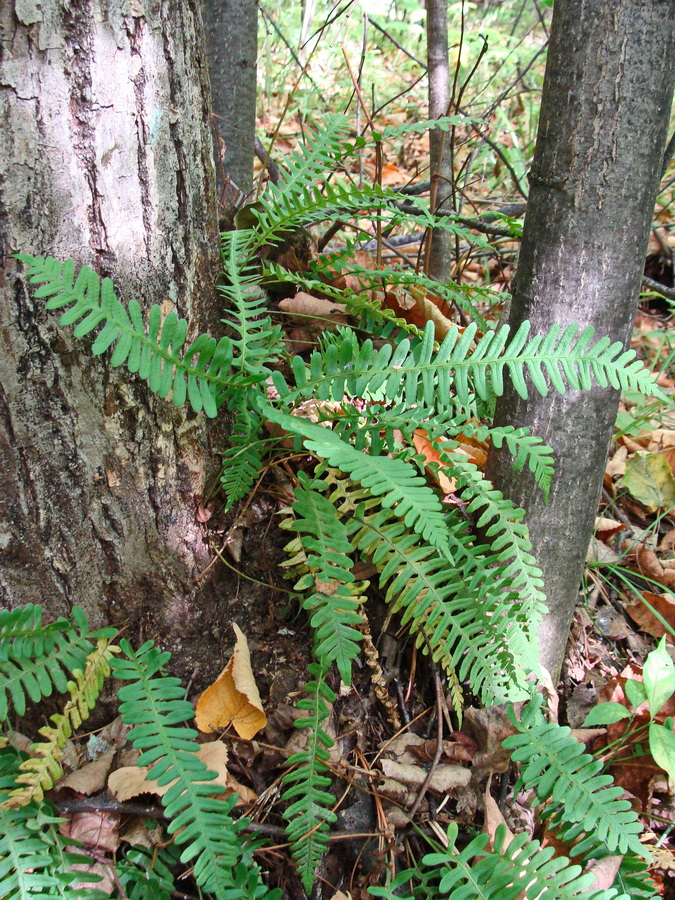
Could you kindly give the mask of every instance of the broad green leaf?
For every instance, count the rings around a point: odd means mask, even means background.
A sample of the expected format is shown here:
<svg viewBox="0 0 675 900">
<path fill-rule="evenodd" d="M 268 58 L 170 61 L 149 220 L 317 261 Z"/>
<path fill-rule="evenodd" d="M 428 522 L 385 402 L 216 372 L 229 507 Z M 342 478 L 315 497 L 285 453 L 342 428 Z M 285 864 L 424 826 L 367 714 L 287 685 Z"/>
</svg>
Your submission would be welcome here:
<svg viewBox="0 0 675 900">
<path fill-rule="evenodd" d="M 647 695 L 644 683 L 632 679 L 628 679 L 624 687 L 624 690 L 626 697 L 634 709 L 636 709 L 647 700 Z"/>
<path fill-rule="evenodd" d="M 627 708 L 620 703 L 612 702 L 608 702 L 600 704 L 590 711 L 583 724 L 586 727 L 611 724 L 630 717 L 631 714 Z"/>
<path fill-rule="evenodd" d="M 666 649 L 664 636 L 659 643 L 658 647 L 647 656 L 643 669 L 643 678 L 651 715 L 653 719 L 665 703 L 675 691 L 675 666 Z"/>
<path fill-rule="evenodd" d="M 649 741 L 650 751 L 657 764 L 668 774 L 669 778 L 675 780 L 675 735 L 672 730 L 653 722 L 649 725 Z"/>
</svg>

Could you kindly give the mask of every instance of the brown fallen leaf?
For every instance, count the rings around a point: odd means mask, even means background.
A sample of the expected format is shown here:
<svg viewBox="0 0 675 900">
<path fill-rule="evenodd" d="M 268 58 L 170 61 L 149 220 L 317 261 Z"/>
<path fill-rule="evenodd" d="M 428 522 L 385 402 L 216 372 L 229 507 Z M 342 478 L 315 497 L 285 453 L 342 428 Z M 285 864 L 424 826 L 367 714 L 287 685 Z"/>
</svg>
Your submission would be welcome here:
<svg viewBox="0 0 675 900">
<path fill-rule="evenodd" d="M 506 829 L 506 833 L 502 849 L 506 849 L 514 838 L 514 834 L 508 827 L 505 819 L 498 805 L 492 796 L 490 790 L 490 786 L 491 778 L 488 779 L 484 795 L 484 807 L 485 811 L 484 822 L 482 831 L 489 836 L 488 846 L 490 850 L 494 850 L 494 839 L 496 831 L 499 825 L 503 825 Z"/>
<path fill-rule="evenodd" d="M 204 783 L 222 786 L 229 792 L 235 792 L 240 796 L 237 805 L 252 803 L 257 797 L 256 793 L 235 779 L 227 768 L 228 754 L 227 747 L 220 740 L 200 745 L 197 755 L 210 771 L 216 773 L 216 778 Z M 108 779 L 108 789 L 113 796 L 122 802 L 145 793 L 152 793 L 162 798 L 174 781 L 160 787 L 155 780 L 148 778 L 149 766 L 125 766 L 111 773 Z"/>
<path fill-rule="evenodd" d="M 226 729 L 231 723 L 239 736 L 244 739 L 251 739 L 267 722 L 252 670 L 247 640 L 236 624 L 233 625 L 237 639 L 232 658 L 217 680 L 203 692 L 197 703 L 196 712 L 196 723 L 199 730 L 207 733 L 220 729 Z"/>
<path fill-rule="evenodd" d="M 471 773 L 469 769 L 455 765 L 438 765 L 434 771 L 429 785 L 430 789 L 442 792 L 446 792 L 455 788 L 467 785 L 471 779 Z M 382 770 L 385 776 L 404 784 L 422 785 L 427 777 L 427 771 L 420 766 L 399 763 L 388 759 L 381 759 Z"/>
<path fill-rule="evenodd" d="M 112 748 L 96 760 L 74 771 L 59 783 L 59 787 L 67 787 L 76 792 L 89 796 L 104 790 L 116 750 Z"/>
<path fill-rule="evenodd" d="M 327 299 L 317 297 L 301 291 L 292 298 L 283 299 L 279 303 L 279 308 L 290 315 L 298 322 L 308 327 L 316 329 L 317 327 L 322 330 L 326 325 L 343 324 L 347 323 L 347 309 L 345 304 L 337 303 Z"/>
<path fill-rule="evenodd" d="M 641 630 L 656 637 L 662 637 L 665 633 L 667 640 L 671 643 L 675 643 L 675 640 L 660 621 L 648 608 L 645 604 L 639 600 L 625 607 L 626 611 Z M 671 593 L 656 594 L 644 590 L 642 597 L 664 618 L 671 628 L 675 628 L 675 598 Z"/>
<path fill-rule="evenodd" d="M 593 891 L 602 891 L 609 890 L 614 884 L 615 879 L 623 859 L 623 855 L 616 855 L 612 856 L 608 856 L 598 860 L 592 860 L 585 866 L 584 873 L 593 873 L 595 881 L 592 887 Z"/>
</svg>

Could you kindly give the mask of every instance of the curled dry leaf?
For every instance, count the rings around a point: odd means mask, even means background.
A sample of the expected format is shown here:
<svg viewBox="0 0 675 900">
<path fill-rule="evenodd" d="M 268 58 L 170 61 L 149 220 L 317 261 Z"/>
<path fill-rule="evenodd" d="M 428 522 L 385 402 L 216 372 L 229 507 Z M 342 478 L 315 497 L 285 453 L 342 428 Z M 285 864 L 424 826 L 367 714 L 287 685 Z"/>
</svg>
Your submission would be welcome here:
<svg viewBox="0 0 675 900">
<path fill-rule="evenodd" d="M 441 792 L 445 792 L 467 785 L 471 779 L 471 773 L 469 769 L 456 765 L 441 765 L 436 766 L 429 784 L 430 789 Z M 388 777 L 404 784 L 422 785 L 427 777 L 427 771 L 419 766 L 398 763 L 392 760 L 382 759 L 381 764 L 383 773 Z"/>
<path fill-rule="evenodd" d="M 675 643 L 675 640 L 660 621 L 642 601 L 639 600 L 625 607 L 628 614 L 642 631 L 659 638 L 665 634 L 667 639 L 671 643 Z M 675 629 L 675 597 L 670 593 L 656 594 L 645 591 L 641 593 L 645 601 L 659 613 L 671 627 Z"/>
<path fill-rule="evenodd" d="M 498 825 L 504 825 L 506 829 L 506 833 L 503 845 L 504 850 L 509 845 L 515 836 L 508 826 L 504 817 L 497 803 L 492 796 L 490 790 L 490 779 L 489 777 L 484 794 L 484 801 L 485 815 L 483 827 L 483 832 L 489 836 L 488 846 L 490 850 L 494 850 L 494 838 Z"/>
<path fill-rule="evenodd" d="M 118 769 L 109 776 L 108 789 L 115 798 L 122 802 L 145 793 L 151 793 L 161 797 L 165 794 L 173 782 L 160 787 L 156 781 L 148 778 L 149 766 L 127 766 Z M 250 788 L 239 783 L 227 769 L 228 754 L 227 747 L 220 740 L 200 745 L 198 757 L 210 771 L 215 772 L 217 778 L 205 783 L 223 786 L 228 791 L 235 791 L 239 796 L 239 803 L 252 803 L 258 797 Z"/>
<path fill-rule="evenodd" d="M 76 792 L 89 796 L 104 790 L 116 750 L 113 748 L 93 762 L 87 764 L 73 772 L 60 782 L 60 787 L 67 787 Z"/>
<path fill-rule="evenodd" d="M 347 309 L 345 304 L 336 303 L 327 299 L 316 297 L 305 292 L 299 292 L 292 298 L 283 299 L 279 303 L 279 308 L 283 311 L 288 313 L 297 321 L 308 327 L 322 330 L 327 325 L 347 323 Z"/>
<path fill-rule="evenodd" d="M 197 703 L 196 712 L 196 723 L 199 730 L 207 733 L 220 729 L 226 729 L 231 723 L 240 738 L 251 739 L 267 722 L 251 666 L 248 644 L 244 635 L 235 623 L 234 628 L 237 638 L 232 658 L 217 680 L 203 692 Z"/>
</svg>

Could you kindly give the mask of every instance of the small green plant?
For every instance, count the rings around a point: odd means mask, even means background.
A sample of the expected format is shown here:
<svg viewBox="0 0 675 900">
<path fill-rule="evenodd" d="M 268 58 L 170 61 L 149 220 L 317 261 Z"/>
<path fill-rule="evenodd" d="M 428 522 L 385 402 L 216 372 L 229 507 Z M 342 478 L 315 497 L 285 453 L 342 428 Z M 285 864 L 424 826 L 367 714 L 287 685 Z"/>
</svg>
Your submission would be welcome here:
<svg viewBox="0 0 675 900">
<path fill-rule="evenodd" d="M 341 295 L 356 324 L 326 335 L 309 357 L 286 359 L 286 375 L 276 365 L 284 355 L 281 331 L 267 310 L 263 285 L 270 280 L 328 286 L 335 270 L 364 274 L 352 259 L 353 247 L 320 257 L 303 276 L 265 262 L 266 252 L 294 230 L 329 220 L 377 215 L 382 225 L 445 228 L 468 239 L 470 235 L 454 216 L 435 217 L 420 200 L 402 210 L 398 193 L 380 186 L 358 188 L 338 180 L 344 161 L 366 145 L 365 139 L 348 140 L 350 124 L 344 117 L 331 116 L 290 161 L 283 185 L 271 187 L 251 212 L 254 224 L 223 236 L 225 318 L 231 334 L 217 341 L 204 333 L 186 347 L 188 323 L 154 305 L 146 317 L 133 299 L 124 307 L 110 282 L 83 266 L 76 277 L 74 263 L 21 255 L 28 277 L 48 309 L 63 309 L 60 320 L 80 337 L 99 329 L 91 350 L 146 380 L 153 392 L 212 417 L 227 410 L 235 420 L 221 475 L 228 508 L 248 495 L 274 442 L 266 437 L 265 422 L 281 427 L 317 463 L 313 476 L 301 476 L 286 526 L 298 535 L 290 546 L 300 577 L 297 585 L 313 626 L 316 663 L 304 707 L 311 713 L 297 724 L 309 732 L 308 749 L 289 760 L 287 830 L 304 885 L 309 890 L 334 817 L 326 772 L 328 738 L 322 728 L 332 694 L 325 677 L 333 663 L 346 684 L 363 636 L 356 627 L 367 586 L 356 583 L 351 569 L 359 558 L 374 564 L 387 600 L 410 628 L 418 647 L 442 665 L 450 678 L 455 711 L 461 716 L 461 683 L 488 704 L 528 698 L 528 679 L 538 671 L 536 637 L 546 598 L 522 515 L 457 449 L 459 436 L 469 433 L 510 448 L 516 467 L 529 466 L 541 491 L 548 492 L 553 468 L 552 451 L 524 429 L 493 428 L 490 413 L 508 375 L 519 394 L 590 389 L 593 383 L 662 398 L 654 379 L 630 350 L 577 326 L 531 336 L 527 323 L 514 334 L 505 326 L 490 328 L 459 285 L 433 286 L 474 319 L 466 328 L 451 327 L 439 344 L 431 321 L 420 332 L 368 297 L 348 291 Z M 168 658 L 147 644 L 137 652 L 121 641 L 122 656 L 108 659 L 114 675 L 131 683 L 120 691 L 123 718 L 135 727 L 130 736 L 162 785 L 174 782 L 164 799 L 183 863 L 194 858 L 197 883 L 217 897 L 264 895 L 240 821 L 231 818 L 231 801 L 209 798 L 214 789 L 195 756 L 193 731 L 172 727 L 192 714 L 177 682 L 160 673 Z M 563 770 L 579 791 L 574 816 L 558 820 L 572 830 L 592 831 L 594 815 L 603 831 L 601 847 L 636 851 L 637 822 L 583 767 Z M 415 450 L 414 436 L 420 428 L 434 442 L 444 473 L 455 481 L 468 515 L 445 503 L 427 478 L 427 460 Z M 428 281 L 407 271 L 377 269 L 370 285 L 409 293 L 430 288 Z M 543 885 L 528 848 L 522 858 L 505 854 L 511 871 L 521 865 L 522 877 Z M 539 754 L 546 739 L 534 711 L 521 746 Z M 429 127 L 427 122 L 377 132 L 373 140 L 381 142 Z M 34 702 L 42 696 L 42 682 L 25 672 L 18 679 Z M 43 681 L 60 689 L 65 680 L 58 667 L 44 665 Z M 0 684 L 0 693 L 22 711 L 23 692 Z M 543 803 L 557 784 L 550 779 L 536 788 Z M 302 414 L 310 400 L 318 423 Z M 68 643 L 56 627 L 52 641 Z M 447 129 L 459 119 L 440 120 Z M 619 835 L 611 819 L 624 823 Z"/>
<path fill-rule="evenodd" d="M 648 654 L 642 670 L 643 681 L 627 678 L 624 685 L 625 696 L 633 710 L 618 702 L 603 702 L 594 707 L 585 719 L 584 726 L 589 727 L 612 724 L 626 719 L 627 725 L 625 739 L 627 740 L 636 733 L 633 724 L 638 709 L 646 704 L 649 715 L 648 729 L 647 734 L 650 752 L 655 761 L 668 775 L 671 780 L 675 780 L 675 736 L 672 717 L 666 718 L 663 724 L 656 721 L 656 717 L 675 692 L 675 666 L 666 648 L 666 637 L 664 636 L 655 650 Z"/>
</svg>

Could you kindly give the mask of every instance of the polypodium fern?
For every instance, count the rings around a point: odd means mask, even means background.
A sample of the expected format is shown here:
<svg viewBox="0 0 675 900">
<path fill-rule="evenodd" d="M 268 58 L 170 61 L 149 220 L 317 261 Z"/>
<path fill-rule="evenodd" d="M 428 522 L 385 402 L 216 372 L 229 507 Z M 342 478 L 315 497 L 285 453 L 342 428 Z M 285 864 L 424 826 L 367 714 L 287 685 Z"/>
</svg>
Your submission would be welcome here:
<svg viewBox="0 0 675 900">
<path fill-rule="evenodd" d="M 554 857 L 554 847 L 542 848 L 538 840 L 530 841 L 527 833 L 519 833 L 506 845 L 506 828 L 502 823 L 496 828 L 493 851 L 487 850 L 488 834 L 478 835 L 461 851 L 456 848 L 458 825 L 453 822 L 447 828 L 448 847 L 444 850 L 426 854 L 421 862 L 428 867 L 439 867 L 440 882 L 438 888 L 438 895 L 448 896 L 448 900 L 516 900 L 521 897 L 535 898 L 540 896 L 549 900 L 572 900 L 577 897 L 586 900 L 630 900 L 626 895 L 621 895 L 613 888 L 597 891 L 592 889 L 595 879 L 593 873 L 582 874 L 581 865 L 571 865 L 565 857 Z"/>
<path fill-rule="evenodd" d="M 86 898 L 96 900 L 107 895 L 94 889 L 78 890 L 73 887 L 74 883 L 81 880 L 81 873 L 73 869 L 74 864 L 91 864 L 92 860 L 65 848 L 66 839 L 58 833 L 57 826 L 61 820 L 52 815 L 48 804 L 29 803 L 22 807 L 10 808 L 3 802 L 14 787 L 20 759 L 16 752 L 8 748 L 0 752 L 0 895 L 4 898 L 70 898 Z"/>
<path fill-rule="evenodd" d="M 92 345 L 92 353 L 99 356 L 114 345 L 110 361 L 112 366 L 126 365 L 129 371 L 148 381 L 151 390 L 163 398 L 173 391 L 173 403 L 180 408 L 188 400 L 195 411 L 203 410 L 210 417 L 216 417 L 222 394 L 227 392 L 232 380 L 228 379 L 233 355 L 232 343 L 227 337 L 217 341 L 204 333 L 185 348 L 188 324 L 174 312 L 168 313 L 162 322 L 161 306 L 154 304 L 150 309 L 147 328 L 138 302 L 131 299 L 127 310 L 115 295 L 112 282 L 109 278 L 102 279 L 87 266 L 82 266 L 75 280 L 73 261 L 60 262 L 50 257 L 45 259 L 24 255 L 17 255 L 27 267 L 26 273 L 32 283 L 43 283 L 35 292 L 35 297 L 49 297 L 45 305 L 48 310 L 69 307 L 60 317 L 60 324 L 65 326 L 79 322 L 74 331 L 75 337 L 81 337 L 103 325 Z"/>
<path fill-rule="evenodd" d="M 273 325 L 267 311 L 267 299 L 260 286 L 259 272 L 250 263 L 247 252 L 250 238 L 247 232 L 233 231 L 222 235 L 222 257 L 225 281 L 219 285 L 219 290 L 227 300 L 226 312 L 223 320 L 236 334 L 231 340 L 236 352 L 232 362 L 233 368 L 241 373 L 243 385 L 248 377 L 253 383 L 261 383 L 270 373 L 270 366 L 278 359 L 282 346 L 282 334 L 280 326 Z"/>
<path fill-rule="evenodd" d="M 52 726 L 44 726 L 38 731 L 46 740 L 32 745 L 32 756 L 21 763 L 16 778 L 16 785 L 22 785 L 11 792 L 1 805 L 8 807 L 23 806 L 32 801 L 42 801 L 45 791 L 50 790 L 63 773 L 60 763 L 67 740 L 89 715 L 99 695 L 105 678 L 110 672 L 109 659 L 118 648 L 110 645 L 111 639 L 99 639 L 96 648 L 87 658 L 84 673 L 76 669 L 73 673 L 73 680 L 68 683 L 70 698 L 62 712 L 51 716 Z"/>
<path fill-rule="evenodd" d="M 0 637 L 0 721 L 6 719 L 10 700 L 17 715 L 24 715 L 26 708 L 26 698 L 35 703 L 52 694 L 54 690 L 64 694 L 68 689 L 69 676 L 76 670 L 84 670 L 88 656 L 93 650 L 93 641 L 114 636 L 117 631 L 113 628 L 90 631 L 85 615 L 81 608 L 74 606 L 71 620 L 58 620 L 55 626 L 41 626 L 39 608 L 33 607 L 27 619 L 18 614 L 13 626 L 7 628 Z M 31 616 L 36 626 L 36 632 L 32 638 L 26 638 L 25 627 Z"/>
<path fill-rule="evenodd" d="M 192 704 L 183 699 L 184 690 L 179 679 L 160 675 L 170 655 L 162 653 L 149 641 L 135 652 L 125 640 L 119 644 L 126 657 L 113 660 L 112 667 L 115 678 L 132 682 L 119 689 L 120 713 L 125 723 L 134 726 L 128 736 L 133 745 L 142 751 L 138 765 L 152 765 L 148 777 L 169 788 L 162 798 L 170 823 L 167 830 L 175 836 L 175 843 L 182 847 L 181 862 L 194 861 L 194 873 L 198 884 L 221 900 L 265 897 L 274 900 L 279 893 L 265 890 L 243 834 L 246 820 L 235 820 L 230 816 L 237 795 L 223 799 L 224 788 L 212 782 L 216 776 L 198 758 L 197 732 L 191 728 L 175 726 L 194 717 Z"/>
<path fill-rule="evenodd" d="M 525 512 L 514 504 L 484 478 L 479 468 L 462 453 L 449 452 L 458 446 L 457 442 L 443 441 L 436 445 L 440 451 L 440 461 L 447 476 L 456 480 L 456 486 L 467 506 L 466 514 L 476 514 L 475 528 L 483 530 L 497 561 L 505 566 L 501 577 L 510 580 L 510 589 L 518 593 L 524 602 L 532 608 L 532 614 L 535 618 L 540 614 L 546 598 L 543 589 L 543 576 L 532 553 L 527 526 L 522 522 Z"/>
<path fill-rule="evenodd" d="M 347 474 L 355 481 L 361 483 L 375 496 L 381 497 L 384 504 L 390 506 L 397 505 L 397 513 L 407 526 L 442 552 L 449 553 L 446 529 L 439 499 L 423 478 L 413 466 L 401 459 L 371 456 L 360 452 L 343 441 L 328 429 L 315 425 L 300 417 L 279 412 L 271 407 L 264 406 L 264 413 L 270 420 L 280 425 L 289 432 L 303 437 L 306 448 Z"/>
<path fill-rule="evenodd" d="M 29 604 L 10 610 L 0 610 L 0 660 L 14 659 L 25 660 L 38 658 L 45 655 L 53 646 L 59 634 L 71 628 L 73 623 L 68 619 L 62 617 L 49 624 L 42 624 L 42 606 L 35 604 Z"/>
<path fill-rule="evenodd" d="M 464 522 L 454 513 L 448 514 L 448 536 L 452 544 L 453 562 L 407 530 L 396 514 L 398 510 L 380 507 L 363 499 L 364 492 L 329 471 L 325 476 L 333 489 L 332 502 L 347 518 L 348 533 L 355 549 L 379 570 L 381 587 L 386 587 L 386 599 L 396 611 L 403 610 L 403 621 L 409 624 L 419 646 L 430 649 L 431 655 L 451 673 L 456 671 L 488 705 L 526 696 L 525 680 L 527 669 L 535 667 L 535 639 L 528 634 L 529 621 L 516 594 L 511 593 L 501 577 L 502 567 L 491 559 L 487 548 L 475 547 Z"/>
<path fill-rule="evenodd" d="M 355 626 L 362 622 L 358 611 L 359 603 L 350 589 L 355 582 L 350 555 L 353 551 L 345 527 L 332 504 L 320 491 L 325 491 L 327 486 L 319 480 L 312 481 L 304 473 L 298 472 L 301 487 L 296 489 L 293 507 L 294 517 L 287 520 L 287 527 L 299 534 L 306 556 L 306 565 L 309 570 L 294 586 L 297 591 L 311 591 L 302 604 L 312 614 L 311 624 L 315 632 L 315 655 L 325 670 L 335 661 L 344 684 L 351 684 L 351 662 L 358 655 L 362 634 Z"/>
<path fill-rule="evenodd" d="M 295 721 L 295 727 L 307 730 L 307 745 L 305 749 L 291 756 L 286 763 L 292 769 L 284 775 L 283 783 L 293 785 L 282 794 L 282 799 L 295 801 L 285 810 L 284 816 L 287 820 L 286 833 L 293 849 L 293 855 L 299 865 L 301 877 L 305 889 L 309 892 L 314 882 L 315 869 L 328 844 L 327 830 L 337 817 L 332 808 L 336 799 L 325 789 L 330 787 L 331 779 L 326 775 L 329 750 L 334 743 L 321 726 L 330 713 L 327 703 L 333 703 L 337 697 L 325 682 L 325 670 L 316 663 L 311 663 L 309 669 L 314 678 L 305 685 L 305 691 L 311 696 L 298 702 L 297 706 L 310 714 Z"/>
<path fill-rule="evenodd" d="M 486 401 L 503 394 L 505 370 L 509 374 L 516 390 L 525 399 L 528 394 L 525 372 L 529 374 L 534 388 L 543 396 L 548 392 L 547 375 L 556 390 L 563 392 L 569 387 L 579 390 L 590 390 L 593 377 L 601 387 L 610 386 L 664 398 L 652 375 L 635 356 L 635 352 L 603 338 L 590 345 L 595 330 L 590 326 L 580 332 L 578 326 L 570 325 L 561 336 L 559 325 L 553 325 L 546 335 L 528 339 L 530 324 L 526 321 L 509 340 L 510 332 L 506 325 L 477 339 L 477 326 L 472 322 L 461 334 L 457 327 L 451 328 L 436 352 L 434 348 L 434 325 L 428 321 L 422 341 L 403 340 L 394 348 L 389 343 L 376 350 L 371 341 L 354 342 L 345 329 L 342 343 L 328 347 L 324 354 L 314 351 L 307 366 L 299 356 L 293 360 L 294 386 L 290 386 L 280 372 L 273 373 L 274 385 L 285 402 L 304 400 L 311 396 L 328 400 L 341 400 L 345 392 L 352 397 L 405 401 L 408 406 L 422 405 L 428 408 L 469 407 L 475 395 Z"/>
<path fill-rule="evenodd" d="M 542 814 L 549 822 L 549 827 L 559 830 L 559 837 L 568 844 L 584 836 L 570 851 L 573 856 L 582 853 L 592 844 L 602 842 L 610 853 L 624 854 L 630 851 L 644 857 L 646 852 L 638 837 L 642 827 L 628 800 L 620 799 L 623 793 L 621 788 L 613 785 L 612 776 L 599 774 L 604 765 L 585 751 L 584 745 L 571 736 L 569 728 L 546 721 L 540 709 L 541 699 L 537 698 L 525 706 L 518 721 L 512 709 L 509 716 L 519 732 L 503 741 L 504 748 L 513 750 L 512 759 L 521 763 L 520 783 L 527 789 L 534 789 L 539 803 L 549 802 Z"/>
</svg>

